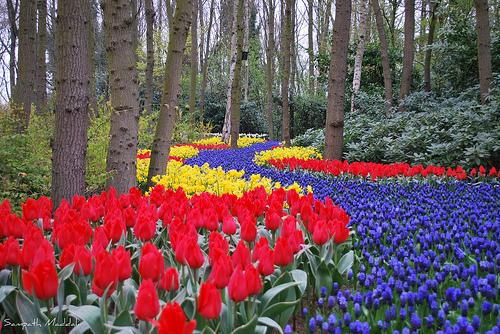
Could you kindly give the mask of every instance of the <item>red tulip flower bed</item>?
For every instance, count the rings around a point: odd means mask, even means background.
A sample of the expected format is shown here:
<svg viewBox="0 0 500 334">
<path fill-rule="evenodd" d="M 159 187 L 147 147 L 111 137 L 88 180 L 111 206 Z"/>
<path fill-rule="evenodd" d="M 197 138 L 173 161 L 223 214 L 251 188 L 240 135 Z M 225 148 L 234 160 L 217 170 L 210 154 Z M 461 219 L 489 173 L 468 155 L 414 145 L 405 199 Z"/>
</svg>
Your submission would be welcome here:
<svg viewBox="0 0 500 334">
<path fill-rule="evenodd" d="M 346 174 L 368 178 L 374 180 L 383 178 L 403 176 L 406 177 L 412 177 L 416 176 L 427 177 L 432 175 L 440 177 L 448 177 L 460 180 L 467 179 L 468 176 L 472 177 L 479 176 L 500 177 L 500 173 L 493 166 L 488 173 L 483 166 L 479 167 L 479 172 L 474 168 L 468 173 L 460 166 L 453 168 L 447 168 L 439 166 L 430 165 L 426 167 L 421 165 L 411 166 L 407 163 L 398 163 L 386 164 L 367 162 L 356 162 L 348 163 L 347 161 L 331 160 L 307 159 L 286 158 L 282 159 L 272 159 L 267 161 L 268 164 L 280 170 L 286 169 L 293 170 L 302 170 L 314 172 L 319 172 L 336 176 Z"/>
<path fill-rule="evenodd" d="M 52 203 L 48 198 L 30 199 L 23 205 L 21 218 L 12 213 L 9 202 L 5 200 L 0 206 L 0 312 L 12 323 L 40 323 L 43 333 L 54 333 L 60 330 L 61 323 L 78 328 L 79 332 L 107 333 L 116 330 L 150 333 L 156 327 L 159 333 L 191 333 L 196 328 L 212 333 L 231 333 L 237 329 L 252 332 L 269 328 L 283 328 L 295 310 L 309 283 L 314 282 L 316 291 L 331 277 L 344 277 L 352 264 L 354 254 L 350 250 L 348 215 L 328 198 L 323 202 L 313 199 L 312 195 L 301 196 L 294 191 L 276 190 L 269 194 L 261 187 L 246 193 L 241 198 L 231 195 L 217 196 L 205 193 L 188 198 L 181 189 L 174 191 L 157 186 L 145 197 L 137 188 L 119 196 L 112 190 L 87 199 L 75 196 L 71 203 L 63 201 L 52 215 Z"/>
</svg>

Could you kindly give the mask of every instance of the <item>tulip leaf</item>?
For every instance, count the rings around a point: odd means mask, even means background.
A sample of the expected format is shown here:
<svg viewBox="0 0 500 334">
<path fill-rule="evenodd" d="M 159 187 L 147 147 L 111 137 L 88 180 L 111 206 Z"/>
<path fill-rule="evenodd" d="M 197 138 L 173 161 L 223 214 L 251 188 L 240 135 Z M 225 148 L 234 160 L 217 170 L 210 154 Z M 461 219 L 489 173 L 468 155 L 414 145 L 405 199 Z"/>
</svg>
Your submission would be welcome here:
<svg viewBox="0 0 500 334">
<path fill-rule="evenodd" d="M 258 323 L 274 329 L 281 334 L 283 334 L 282 328 L 281 327 L 277 322 L 272 319 L 268 317 L 259 317 L 258 319 Z"/>
<path fill-rule="evenodd" d="M 16 287 L 15 286 L 7 285 L 3 285 L 5 286 L 0 286 L 0 303 L 3 302 L 3 301 L 10 293 L 16 289 Z"/>
<path fill-rule="evenodd" d="M 62 283 L 60 282 L 64 281 L 70 277 L 73 272 L 75 264 L 76 263 L 71 263 L 62 269 L 58 274 L 59 283 Z"/>
<path fill-rule="evenodd" d="M 113 323 L 113 326 L 131 326 L 133 325 L 133 321 L 129 310 L 125 309 L 116 317 Z"/>
<path fill-rule="evenodd" d="M 354 262 L 354 254 L 353 249 L 342 256 L 337 265 L 337 269 L 341 275 L 347 272 L 352 266 Z"/>
<path fill-rule="evenodd" d="M 330 290 L 331 290 L 333 281 L 331 272 L 329 270 L 325 262 L 321 262 L 318 268 L 317 276 L 315 282 L 315 289 L 317 294 L 319 295 L 321 291 L 321 287 L 326 287 L 327 291 L 328 294 Z"/>
<path fill-rule="evenodd" d="M 18 292 L 17 294 L 16 301 L 17 310 L 22 322 L 29 324 L 23 329 L 29 334 L 49 334 L 49 329 L 47 326 L 48 318 L 40 312 L 40 309 L 28 298 L 22 293 Z"/>
<path fill-rule="evenodd" d="M 10 293 L 12 294 L 7 294 L 1 304 L 2 304 L 3 309 L 8 317 L 12 320 L 14 321 L 18 321 L 19 319 L 16 308 L 16 295 L 18 294 L 14 294 Z"/>
<path fill-rule="evenodd" d="M 294 280 L 294 281 L 299 283 L 298 287 L 301 293 L 301 297 L 304 294 L 307 287 L 307 281 L 308 279 L 307 274 L 305 271 L 296 269 L 298 270 L 294 270 L 290 271 L 290 273 L 292 276 Z"/>
<path fill-rule="evenodd" d="M 81 322 L 69 332 L 71 333 L 69 334 L 83 334 L 87 332 L 90 328 L 87 322 Z"/>
<path fill-rule="evenodd" d="M 204 327 L 204 328 L 201 333 L 204 334 L 216 334 L 216 332 L 212 329 L 209 327 Z"/>
<path fill-rule="evenodd" d="M 266 293 L 262 296 L 263 306 L 264 312 L 270 305 L 270 304 L 280 293 L 289 288 L 299 285 L 299 283 L 297 282 L 289 282 L 274 287 L 265 292 Z"/>
<path fill-rule="evenodd" d="M 73 316 L 87 323 L 88 323 L 89 327 L 94 334 L 104 333 L 104 329 L 103 322 L 101 318 L 101 311 L 98 307 L 91 305 L 85 305 L 77 307 L 69 307 L 69 313 Z"/>
<path fill-rule="evenodd" d="M 254 334 L 257 323 L 257 315 L 255 315 L 250 321 L 243 325 L 238 327 L 231 332 L 231 334 Z"/>
<path fill-rule="evenodd" d="M 0 286 L 6 285 L 8 281 L 8 279 L 11 273 L 11 270 L 5 269 L 4 269 L 0 271 Z"/>
</svg>

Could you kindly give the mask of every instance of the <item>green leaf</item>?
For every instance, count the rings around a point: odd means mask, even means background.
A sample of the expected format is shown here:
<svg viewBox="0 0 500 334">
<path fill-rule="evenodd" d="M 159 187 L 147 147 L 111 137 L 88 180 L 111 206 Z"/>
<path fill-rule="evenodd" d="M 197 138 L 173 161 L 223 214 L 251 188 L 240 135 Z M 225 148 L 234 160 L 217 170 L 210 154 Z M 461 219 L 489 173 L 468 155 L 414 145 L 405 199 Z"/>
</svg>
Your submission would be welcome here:
<svg viewBox="0 0 500 334">
<path fill-rule="evenodd" d="M 307 278 L 308 280 L 307 274 L 305 271 L 296 269 L 298 270 L 294 270 L 290 271 L 290 273 L 295 281 L 299 283 L 298 287 L 301 293 L 301 297 L 304 294 L 307 287 Z"/>
<path fill-rule="evenodd" d="M 95 306 L 91 305 L 85 305 L 77 307 L 69 307 L 69 313 L 73 316 L 87 323 L 94 334 L 99 334 L 104 333 L 104 328 L 103 323 L 101 317 L 101 312 L 99 308 Z"/>
<path fill-rule="evenodd" d="M 69 332 L 71 333 L 69 334 L 83 334 L 87 332 L 90 328 L 87 322 L 81 322 Z"/>
<path fill-rule="evenodd" d="M 16 289 L 16 287 L 15 286 L 7 285 L 3 285 L 5 286 L 0 286 L 0 303 L 3 302 L 3 301 L 10 293 Z"/>
<path fill-rule="evenodd" d="M 71 263 L 62 269 L 58 274 L 59 283 L 60 283 L 70 277 L 73 272 L 75 264 L 76 263 Z"/>
<path fill-rule="evenodd" d="M 22 292 L 18 292 L 16 298 L 16 303 L 17 311 L 23 323 L 31 324 L 23 329 L 29 334 L 49 334 L 49 329 L 46 325 L 48 318 L 41 313 L 37 306 L 35 306 L 31 300 L 26 297 Z"/>
<path fill-rule="evenodd" d="M 212 329 L 209 327 L 205 327 L 202 331 L 201 333 L 204 334 L 216 334 L 216 332 Z"/>
<path fill-rule="evenodd" d="M 349 270 L 352 266 L 354 262 L 354 254 L 353 249 L 342 256 L 337 265 L 337 269 L 341 275 L 342 274 L 343 274 Z"/>
<path fill-rule="evenodd" d="M 11 273 L 11 270 L 5 269 L 0 271 L 0 286 L 7 285 L 8 279 Z"/>
<path fill-rule="evenodd" d="M 231 332 L 231 334 L 254 334 L 257 323 L 257 315 L 255 315 L 249 322 L 239 327 L 238 327 Z"/>
<path fill-rule="evenodd" d="M 133 326 L 133 321 L 129 310 L 123 310 L 115 319 L 113 323 L 113 326 Z"/>
<path fill-rule="evenodd" d="M 297 282 L 288 282 L 290 283 L 285 283 L 274 287 L 268 290 L 262 297 L 263 304 L 263 308 L 265 311 L 270 304 L 273 299 L 277 297 L 280 293 L 289 288 L 299 285 L 299 283 Z"/>
<path fill-rule="evenodd" d="M 318 268 L 318 271 L 317 276 L 315 281 L 315 285 L 316 293 L 319 295 L 321 291 L 321 287 L 326 287 L 327 291 L 327 293 L 329 293 L 332 287 L 332 283 L 333 283 L 331 272 L 329 271 L 325 262 L 321 262 Z"/>
<path fill-rule="evenodd" d="M 281 326 L 276 322 L 272 319 L 268 317 L 259 317 L 258 319 L 258 323 L 261 324 L 262 324 L 268 327 L 274 328 L 278 333 L 283 334 L 283 332 Z"/>
</svg>

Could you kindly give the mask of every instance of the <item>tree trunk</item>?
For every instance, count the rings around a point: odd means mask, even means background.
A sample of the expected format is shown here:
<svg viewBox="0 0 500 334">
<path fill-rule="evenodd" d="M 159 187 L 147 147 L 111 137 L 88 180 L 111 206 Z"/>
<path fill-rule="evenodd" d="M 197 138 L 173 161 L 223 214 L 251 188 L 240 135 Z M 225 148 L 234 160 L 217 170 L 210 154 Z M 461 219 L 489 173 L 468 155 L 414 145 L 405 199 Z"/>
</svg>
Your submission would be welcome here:
<svg viewBox="0 0 500 334">
<path fill-rule="evenodd" d="M 366 23 L 367 10 L 368 4 L 367 0 L 360 0 L 359 7 L 359 20 L 358 43 L 355 58 L 353 78 L 353 90 L 351 100 L 351 112 L 353 112 L 355 107 L 355 97 L 359 91 L 361 82 L 361 78 L 362 62 L 365 49 Z"/>
<path fill-rule="evenodd" d="M 124 0 L 107 1 L 104 8 L 104 20 L 106 32 L 110 88 L 110 97 L 112 108 L 110 134 L 110 141 L 107 160 L 107 171 L 111 173 L 107 183 L 107 187 L 114 187 L 118 193 L 127 193 L 131 187 L 136 186 L 136 162 L 139 108 L 138 95 L 138 87 L 135 50 L 136 42 L 136 19 L 137 10 L 132 1 Z"/>
<path fill-rule="evenodd" d="M 386 109 L 387 113 L 391 109 L 393 100 L 393 92 L 391 72 L 389 60 L 388 47 L 388 43 L 386 37 L 384 28 L 384 24 L 378 0 L 370 0 L 373 10 L 375 16 L 376 24 L 380 42 L 381 52 L 381 59 L 383 71 L 385 99 Z"/>
<path fill-rule="evenodd" d="M 332 0 L 326 0 L 326 2 L 323 14 L 322 23 L 320 27 L 319 53 L 322 54 L 326 54 L 327 52 L 328 44 L 329 22 L 332 4 Z"/>
<path fill-rule="evenodd" d="M 171 2 L 171 0 L 166 0 L 166 8 L 167 20 L 169 32 L 169 37 L 170 35 L 170 31 L 173 27 L 172 28 L 174 17 L 174 6 Z"/>
<path fill-rule="evenodd" d="M 282 139 L 285 143 L 286 148 L 290 146 L 290 119 L 289 96 L 289 86 L 291 55 L 291 20 L 292 0 L 282 0 L 282 12 L 284 12 L 284 20 L 282 24 L 281 41 L 282 53 L 281 51 L 282 65 L 282 79 L 281 88 L 282 110 Z"/>
<path fill-rule="evenodd" d="M 180 78 L 182 67 L 182 62 L 186 40 L 191 23 L 193 3 L 194 0 L 177 1 L 175 13 L 169 33 L 169 40 L 165 70 L 165 76 L 160 114 L 152 146 L 150 165 L 148 173 L 148 184 L 152 185 L 152 178 L 157 175 L 164 175 L 166 171 L 167 159 L 168 159 L 178 106 L 178 95 L 180 87 Z"/>
<path fill-rule="evenodd" d="M 57 60 L 56 99 L 54 141 L 52 156 L 52 188 L 51 192 L 54 208 L 58 207 L 62 199 L 70 201 L 75 194 L 84 194 L 85 188 L 85 163 L 87 140 L 88 118 L 91 70 L 90 60 L 88 56 L 89 44 L 90 15 L 91 13 L 90 2 L 86 0 L 58 0 L 57 45 L 56 43 Z"/>
<path fill-rule="evenodd" d="M 36 15 L 37 5 L 36 0 L 20 0 L 19 28 L 18 68 L 18 76 L 15 91 L 13 95 L 14 108 L 16 117 L 19 117 L 19 131 L 23 131 L 28 126 L 31 112 L 31 105 L 34 99 L 34 95 L 36 71 Z"/>
<path fill-rule="evenodd" d="M 476 16 L 477 46 L 478 44 L 478 57 L 479 77 L 480 85 L 481 103 L 483 104 L 487 103 L 487 97 L 488 97 L 492 79 L 491 41 L 489 21 L 488 4 L 487 0 L 475 0 Z"/>
<path fill-rule="evenodd" d="M 325 141 L 325 158 L 342 160 L 343 144 L 344 106 L 345 81 L 347 69 L 347 55 L 349 42 L 351 11 L 351 0 L 337 0 L 336 5 L 336 16 L 333 33 L 328 88 L 328 98 L 326 118 Z"/>
<path fill-rule="evenodd" d="M 234 1 L 233 4 L 233 11 L 232 26 L 231 35 L 230 66 L 228 86 L 227 92 L 227 96 L 226 109 L 222 131 L 222 138 L 225 143 L 229 143 L 230 136 L 231 130 L 231 113 L 232 89 L 234 78 L 234 74 L 237 58 L 241 56 L 237 54 L 237 32 L 238 23 L 237 19 L 238 9 L 238 2 Z"/>
<path fill-rule="evenodd" d="M 243 25 L 244 30 L 242 55 L 243 59 L 243 71 L 244 75 L 243 86 L 243 99 L 245 102 L 248 101 L 249 81 L 249 64 L 248 60 L 249 52 L 249 30 L 250 8 L 250 0 L 246 0 L 244 7 L 244 27 Z"/>
<path fill-rule="evenodd" d="M 266 92 L 266 113 L 268 132 L 269 137 L 271 140 L 274 139 L 274 134 L 273 109 L 274 111 L 273 94 L 274 70 L 275 70 L 274 63 L 275 38 L 274 34 L 275 26 L 275 4 L 274 0 L 268 0 L 269 4 L 267 12 L 268 13 L 267 24 L 268 35 L 266 49 L 266 83 L 267 87 Z"/>
<path fill-rule="evenodd" d="M 12 0 L 7 0 L 7 11 L 9 22 L 10 39 L 9 52 L 9 75 L 10 93 L 12 97 L 15 93 L 16 77 L 16 53 L 18 33 L 18 27 L 16 21 L 17 14 L 18 10 L 18 0 L 14 4 Z"/>
<path fill-rule="evenodd" d="M 193 124 L 196 119 L 195 115 L 196 109 L 196 95 L 198 68 L 198 40 L 197 36 L 198 24 L 198 0 L 193 0 L 192 20 L 191 29 L 191 52 L 190 65 L 191 69 L 190 76 L 190 90 L 189 107 L 190 111 L 189 118 Z"/>
<path fill-rule="evenodd" d="M 239 137 L 240 119 L 240 111 L 241 89 L 240 81 L 241 82 L 242 55 L 244 32 L 244 8 L 248 0 L 238 0 L 237 19 L 236 29 L 237 33 L 236 40 L 236 60 L 234 68 L 234 74 L 231 87 L 231 99 L 230 103 L 231 115 L 230 120 L 231 124 L 230 128 L 231 138 L 230 144 L 232 148 L 237 148 L 237 142 Z"/>
<path fill-rule="evenodd" d="M 153 84 L 154 55 L 153 35 L 154 29 L 154 18 L 155 14 L 153 4 L 153 0 L 144 0 L 145 2 L 146 35 L 146 63 L 145 86 L 145 111 L 148 115 L 152 113 Z"/>
<path fill-rule="evenodd" d="M 205 98 L 206 90 L 208 79 L 208 63 L 210 47 L 210 40 L 214 15 L 214 0 L 211 0 L 210 7 L 209 22 L 207 34 L 207 38 L 205 46 L 205 51 L 202 72 L 203 70 L 200 97 L 200 116 L 203 121 L 205 109 Z"/>
<path fill-rule="evenodd" d="M 409 94 L 412 84 L 413 64 L 415 52 L 414 38 L 415 28 L 415 0 L 404 0 L 405 13 L 404 34 L 403 66 L 401 77 L 400 92 L 400 99 L 403 99 Z"/>
<path fill-rule="evenodd" d="M 47 4 L 46 0 L 37 0 L 38 20 L 37 36 L 36 67 L 35 99 L 35 104 L 37 113 L 41 113 L 45 109 L 47 101 L 47 89 L 46 84 L 47 80 L 46 71 L 46 37 L 47 29 L 46 25 L 47 15 Z"/>
<path fill-rule="evenodd" d="M 431 12 L 430 13 L 430 21 L 429 30 L 427 38 L 427 47 L 425 51 L 424 66 L 424 89 L 427 93 L 431 91 L 431 62 L 432 50 L 431 48 L 433 44 L 436 25 L 437 17 L 436 11 L 439 4 L 438 2 L 433 2 L 430 8 Z"/>
<path fill-rule="evenodd" d="M 313 33 L 314 18 L 313 13 L 313 0 L 308 0 L 308 45 L 309 79 L 309 88 L 310 94 L 315 94 L 315 84 L 314 63 L 314 56 Z"/>
<path fill-rule="evenodd" d="M 156 10 L 158 18 L 157 23 L 157 29 L 160 33 L 161 35 L 163 20 L 163 4 L 162 6 L 163 0 L 157 0 L 157 6 Z M 154 23 L 154 18 L 153 21 Z M 147 1 L 149 0 L 145 0 Z"/>
</svg>

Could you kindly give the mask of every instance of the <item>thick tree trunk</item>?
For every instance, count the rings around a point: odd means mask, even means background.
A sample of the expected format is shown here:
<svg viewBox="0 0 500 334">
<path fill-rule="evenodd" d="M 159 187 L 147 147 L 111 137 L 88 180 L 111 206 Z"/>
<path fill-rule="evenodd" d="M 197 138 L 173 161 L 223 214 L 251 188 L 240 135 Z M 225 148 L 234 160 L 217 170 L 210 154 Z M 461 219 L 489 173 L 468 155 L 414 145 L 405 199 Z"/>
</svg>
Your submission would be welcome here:
<svg viewBox="0 0 500 334">
<path fill-rule="evenodd" d="M 477 46 L 478 44 L 478 59 L 479 77 L 480 85 L 481 103 L 484 104 L 487 102 L 487 97 L 488 97 L 492 79 L 491 41 L 489 21 L 488 4 L 487 0 L 475 0 L 476 16 Z"/>
<path fill-rule="evenodd" d="M 375 17 L 377 29 L 378 32 L 381 50 L 381 59 L 383 71 L 386 111 L 389 111 L 391 109 L 393 100 L 393 92 L 391 72 L 389 60 L 388 48 L 388 44 L 384 28 L 384 24 L 378 0 L 370 0 L 373 10 Z"/>
<path fill-rule="evenodd" d="M 237 32 L 238 23 L 237 19 L 238 9 L 238 2 L 234 0 L 233 4 L 233 15 L 232 20 L 231 39 L 230 62 L 229 76 L 227 94 L 226 110 L 224 120 L 222 131 L 222 138 L 225 143 L 229 143 L 230 136 L 231 130 L 231 112 L 232 90 L 233 82 L 235 77 L 234 74 L 236 62 L 238 57 L 241 57 L 241 55 L 237 54 Z"/>
<path fill-rule="evenodd" d="M 432 50 L 431 48 L 433 44 L 437 19 L 437 15 L 436 11 L 439 3 L 434 1 L 431 6 L 429 31 L 427 38 L 427 47 L 425 51 L 424 66 L 424 89 L 427 93 L 431 91 L 431 62 Z"/>
<path fill-rule="evenodd" d="M 146 114 L 151 114 L 152 112 L 153 85 L 154 53 L 153 35 L 154 29 L 154 18 L 155 14 L 153 4 L 153 0 L 144 0 L 145 2 L 146 33 L 146 63 L 145 86 L 145 110 Z"/>
<path fill-rule="evenodd" d="M 284 20 L 282 24 L 281 41 L 282 53 L 281 51 L 282 65 L 282 77 L 281 88 L 282 110 L 282 139 L 285 143 L 286 148 L 290 146 L 290 119 L 289 96 L 289 84 L 291 60 L 291 56 L 290 52 L 291 46 L 291 20 L 292 0 L 282 0 L 282 12 L 284 12 Z"/>
<path fill-rule="evenodd" d="M 35 87 L 35 104 L 37 113 L 41 113 L 45 109 L 47 101 L 47 89 L 46 84 L 47 80 L 46 71 L 47 73 L 46 62 L 46 39 L 47 29 L 46 25 L 47 15 L 47 4 L 46 0 L 38 0 L 37 3 L 38 17 L 37 40 L 36 80 Z"/>
<path fill-rule="evenodd" d="M 249 81 L 249 63 L 248 59 L 249 53 L 249 31 L 250 9 L 250 0 L 246 0 L 244 7 L 244 30 L 242 54 L 243 60 L 243 73 L 244 77 L 243 84 L 243 99 L 245 102 L 248 101 Z"/>
<path fill-rule="evenodd" d="M 136 162 L 139 108 L 138 95 L 138 87 L 135 50 L 136 42 L 136 8 L 131 0 L 114 0 L 106 2 L 104 9 L 104 18 L 107 42 L 107 54 L 109 71 L 110 91 L 110 97 L 112 108 L 110 134 L 110 141 L 107 160 L 107 171 L 111 173 L 107 186 L 115 188 L 118 193 L 124 193 L 136 185 Z"/>
<path fill-rule="evenodd" d="M 18 77 L 16 82 L 15 93 L 13 96 L 15 114 L 19 119 L 19 131 L 23 131 L 28 126 L 31 112 L 31 105 L 34 99 L 34 95 L 36 71 L 36 15 L 37 5 L 36 0 L 20 0 L 19 28 L 18 68 Z"/>
<path fill-rule="evenodd" d="M 7 0 L 7 11 L 9 22 L 10 35 L 9 54 L 9 75 L 10 93 L 12 97 L 15 93 L 16 77 L 16 53 L 18 33 L 18 27 L 16 21 L 17 14 L 18 10 L 18 1 L 16 0 L 14 4 L 12 0 Z"/>
<path fill-rule="evenodd" d="M 273 97 L 274 69 L 275 71 L 274 62 L 275 38 L 274 34 L 275 26 L 275 4 L 274 0 L 269 0 L 268 4 L 267 14 L 268 12 L 267 25 L 268 35 L 266 49 L 266 105 L 266 117 L 267 121 L 268 133 L 270 139 L 274 139 L 274 131 L 273 112 L 274 108 Z"/>
<path fill-rule="evenodd" d="M 171 143 L 178 107 L 178 95 L 180 87 L 180 78 L 182 67 L 182 62 L 186 40 L 191 23 L 193 3 L 194 0 L 177 1 L 175 13 L 169 33 L 169 40 L 165 70 L 165 75 L 162 100 L 159 118 L 152 147 L 151 158 L 148 174 L 148 184 L 152 185 L 151 181 L 154 176 L 165 174 Z"/>
<path fill-rule="evenodd" d="M 404 0 L 405 13 L 404 34 L 403 65 L 401 77 L 400 92 L 400 99 L 403 99 L 409 94 L 412 84 L 413 64 L 415 52 L 414 36 L 415 32 L 415 0 Z"/>
<path fill-rule="evenodd" d="M 234 74 L 231 87 L 231 99 L 230 103 L 231 115 L 230 120 L 231 124 L 230 129 L 231 138 L 230 142 L 231 148 L 237 148 L 237 142 L 239 137 L 240 119 L 241 83 L 242 55 L 244 32 L 244 8 L 247 0 L 238 0 L 237 19 L 236 29 L 237 33 L 236 40 L 236 60 L 234 68 Z"/>
<path fill-rule="evenodd" d="M 347 69 L 347 55 L 349 42 L 351 11 L 351 0 L 337 0 L 336 5 L 336 18 L 334 24 L 333 36 L 332 41 L 331 60 L 329 72 L 328 93 L 328 98 L 326 118 L 325 141 L 325 158 L 342 160 L 343 144 L 344 106 L 345 80 Z"/>
<path fill-rule="evenodd" d="M 214 0 L 211 0 L 210 6 L 209 23 L 207 33 L 207 37 L 205 47 L 205 51 L 202 70 L 202 79 L 200 93 L 200 116 L 203 121 L 205 109 L 205 99 L 206 91 L 208 80 L 208 65 L 210 46 L 210 40 L 211 36 L 212 26 L 214 15 Z"/>
<path fill-rule="evenodd" d="M 191 50 L 190 65 L 191 69 L 190 76 L 190 92 L 189 105 L 190 111 L 189 118 L 193 124 L 196 119 L 195 115 L 196 109 L 197 78 L 198 72 L 198 40 L 197 36 L 198 26 L 198 0 L 193 0 L 192 20 L 191 29 Z"/>
<path fill-rule="evenodd" d="M 157 14 L 158 19 L 157 22 L 157 29 L 161 34 L 162 29 L 163 19 L 163 0 L 157 0 L 156 12 Z M 147 1 L 149 0 L 145 0 Z"/>
<path fill-rule="evenodd" d="M 90 15 L 91 13 L 90 2 L 86 0 L 58 0 L 57 40 L 56 45 L 57 58 L 56 100 L 55 119 L 54 142 L 52 157 L 52 199 L 56 209 L 63 198 L 70 201 L 75 194 L 84 194 L 85 188 L 85 161 L 87 141 L 87 136 L 91 70 L 90 60 L 88 56 L 89 44 Z"/>
<path fill-rule="evenodd" d="M 313 4 L 313 0 L 308 0 L 308 48 L 309 82 L 309 88 L 310 94 L 315 94 L 315 84 L 314 63 L 314 56 L 313 33 L 314 20 L 313 11 L 314 11 Z"/>
<path fill-rule="evenodd" d="M 359 7 L 359 20 L 358 43 L 355 58 L 354 70 L 353 77 L 353 90 L 351 100 L 351 112 L 353 112 L 355 107 L 355 97 L 359 91 L 361 82 L 361 74 L 363 57 L 365 49 L 366 21 L 368 2 L 367 0 L 360 0 Z"/>
</svg>

